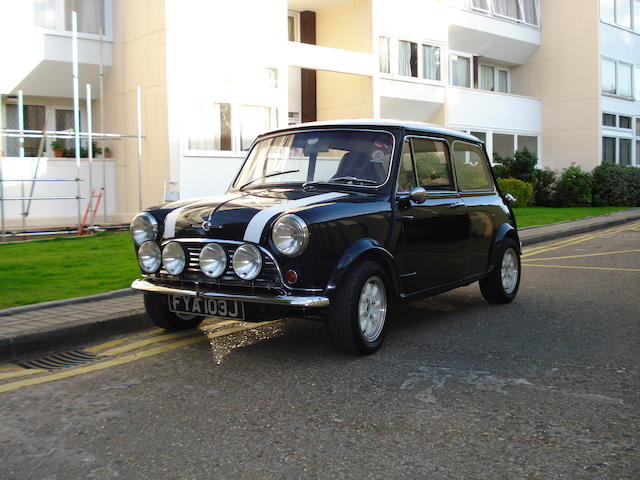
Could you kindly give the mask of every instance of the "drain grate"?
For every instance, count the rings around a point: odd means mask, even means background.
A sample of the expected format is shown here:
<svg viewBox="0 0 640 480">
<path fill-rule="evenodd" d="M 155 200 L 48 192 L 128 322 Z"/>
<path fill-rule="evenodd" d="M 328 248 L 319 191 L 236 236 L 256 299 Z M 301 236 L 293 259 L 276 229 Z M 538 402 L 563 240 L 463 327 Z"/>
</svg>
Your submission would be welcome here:
<svg viewBox="0 0 640 480">
<path fill-rule="evenodd" d="M 81 364 L 87 363 L 99 358 L 97 355 L 79 350 L 72 350 L 43 356 L 35 359 L 13 362 L 16 364 L 27 369 L 44 369 L 51 370 L 65 368 Z"/>
</svg>

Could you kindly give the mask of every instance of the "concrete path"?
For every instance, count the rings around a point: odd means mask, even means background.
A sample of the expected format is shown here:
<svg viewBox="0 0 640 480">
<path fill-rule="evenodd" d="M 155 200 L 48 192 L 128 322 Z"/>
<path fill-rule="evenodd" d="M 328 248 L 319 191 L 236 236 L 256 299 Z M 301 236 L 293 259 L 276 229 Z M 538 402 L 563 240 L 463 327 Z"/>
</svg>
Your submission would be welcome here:
<svg viewBox="0 0 640 480">
<path fill-rule="evenodd" d="M 30 305 L 0 311 L 0 360 L 15 359 L 36 352 L 59 349 L 85 341 L 116 333 L 138 330 L 152 324 L 144 311 L 141 294 L 128 289 L 98 295 Z M 640 220 L 640 209 L 633 209 L 607 215 L 537 227 L 520 228 L 520 237 L 525 247 L 542 242 L 614 226 L 633 221 Z"/>
</svg>

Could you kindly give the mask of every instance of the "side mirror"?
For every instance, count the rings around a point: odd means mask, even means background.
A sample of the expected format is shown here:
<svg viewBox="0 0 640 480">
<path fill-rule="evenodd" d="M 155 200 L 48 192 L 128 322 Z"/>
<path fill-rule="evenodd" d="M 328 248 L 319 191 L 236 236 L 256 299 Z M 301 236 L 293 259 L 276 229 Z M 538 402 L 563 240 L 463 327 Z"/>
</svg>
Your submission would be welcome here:
<svg viewBox="0 0 640 480">
<path fill-rule="evenodd" d="M 409 196 L 413 202 L 420 204 L 427 200 L 427 194 L 426 190 L 422 187 L 415 187 L 411 189 Z"/>
<path fill-rule="evenodd" d="M 512 204 L 516 202 L 517 200 L 517 198 L 512 195 L 513 194 L 507 193 L 504 197 L 505 199 L 508 204 Z"/>
</svg>

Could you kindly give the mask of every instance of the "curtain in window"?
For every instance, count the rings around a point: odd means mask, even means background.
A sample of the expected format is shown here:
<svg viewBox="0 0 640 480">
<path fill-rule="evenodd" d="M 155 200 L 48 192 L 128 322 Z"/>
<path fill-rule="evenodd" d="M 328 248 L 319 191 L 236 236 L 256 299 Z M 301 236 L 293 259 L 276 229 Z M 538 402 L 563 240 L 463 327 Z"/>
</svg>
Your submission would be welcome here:
<svg viewBox="0 0 640 480">
<path fill-rule="evenodd" d="M 461 57 L 453 54 L 452 59 L 452 84 L 456 86 L 470 87 L 470 59 L 466 57 Z"/>
<path fill-rule="evenodd" d="M 488 0 L 471 0 L 471 6 L 475 9 L 486 11 L 489 9 Z"/>
<path fill-rule="evenodd" d="M 71 12 L 76 10 L 78 17 L 78 32 L 95 34 L 99 34 L 102 29 L 104 34 L 104 25 L 103 21 L 104 13 L 104 0 L 65 0 L 65 18 L 66 30 L 72 31 L 71 18 Z"/>
<path fill-rule="evenodd" d="M 231 127 L 231 111 L 230 104 L 226 103 L 216 103 L 194 102 L 191 106 L 189 117 L 190 121 L 189 129 L 188 146 L 189 150 L 217 150 L 228 151 L 232 150 Z"/>
<path fill-rule="evenodd" d="M 619 62 L 617 66 L 617 94 L 621 96 L 629 97 L 633 97 L 632 84 L 632 72 L 633 68 L 632 65 L 621 63 Z"/>
<path fill-rule="evenodd" d="M 17 105 L 7 104 L 5 112 L 6 112 L 6 122 L 7 128 L 12 129 L 19 129 L 18 120 L 18 110 Z M 19 139 L 15 137 L 5 137 L 5 156 L 10 157 L 15 157 L 19 156 Z"/>
<path fill-rule="evenodd" d="M 534 25 L 538 25 L 538 19 L 537 0 L 522 0 L 522 4 L 524 9 L 524 21 L 530 24 Z"/>
<path fill-rule="evenodd" d="M 74 110 L 55 110 L 55 127 L 56 131 L 63 131 L 68 130 L 73 131 L 75 126 L 74 119 Z M 57 139 L 63 143 L 65 149 L 75 149 L 75 140 L 71 138 L 65 139 Z"/>
<path fill-rule="evenodd" d="M 616 94 L 616 65 L 614 61 L 606 59 L 601 59 L 601 91 L 605 93 Z"/>
<path fill-rule="evenodd" d="M 498 91 L 504 93 L 508 93 L 508 72 L 504 70 L 498 70 Z"/>
<path fill-rule="evenodd" d="M 600 0 L 600 6 L 601 16 L 602 20 L 612 23 L 615 23 L 615 0 Z"/>
<path fill-rule="evenodd" d="M 493 0 L 493 5 L 494 13 L 503 16 L 515 19 L 519 19 L 519 15 L 518 0 Z"/>
<path fill-rule="evenodd" d="M 241 150 L 248 150 L 257 136 L 265 132 L 277 127 L 277 109 L 273 107 L 252 106 L 244 105 L 241 108 Z"/>
<path fill-rule="evenodd" d="M 379 36 L 379 67 L 381 73 L 390 73 L 390 41 L 388 37 Z"/>
<path fill-rule="evenodd" d="M 634 0 L 634 10 L 633 8 L 634 16 L 633 26 L 635 32 L 640 33 L 640 0 Z"/>
<path fill-rule="evenodd" d="M 631 28 L 631 0 L 616 0 L 615 5 L 615 15 L 617 24 L 627 28 Z"/>
<path fill-rule="evenodd" d="M 495 91 L 495 71 L 494 67 L 482 65 L 480 67 L 480 79 L 479 77 L 480 85 L 480 89 L 492 91 Z"/>
<path fill-rule="evenodd" d="M 423 78 L 428 79 L 436 80 L 440 80 L 440 48 L 435 46 L 426 45 L 422 45 L 423 57 Z"/>
<path fill-rule="evenodd" d="M 417 44 L 412 42 L 403 41 L 399 41 L 399 69 L 398 73 L 401 75 L 408 76 L 417 77 Z"/>
<path fill-rule="evenodd" d="M 41 28 L 48 29 L 57 29 L 57 23 L 56 0 L 34 0 L 33 3 L 34 25 Z"/>
</svg>

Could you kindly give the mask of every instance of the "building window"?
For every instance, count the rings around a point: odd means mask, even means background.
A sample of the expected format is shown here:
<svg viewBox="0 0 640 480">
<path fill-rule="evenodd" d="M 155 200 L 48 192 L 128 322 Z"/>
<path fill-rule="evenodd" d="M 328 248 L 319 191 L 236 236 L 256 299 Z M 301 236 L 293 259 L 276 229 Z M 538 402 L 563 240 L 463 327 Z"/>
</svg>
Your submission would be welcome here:
<svg viewBox="0 0 640 480">
<path fill-rule="evenodd" d="M 616 94 L 616 65 L 615 61 L 603 58 L 602 57 L 601 66 L 601 89 L 602 93 Z"/>
<path fill-rule="evenodd" d="M 249 149 L 254 140 L 258 135 L 277 127 L 277 108 L 271 107 L 241 105 L 240 120 L 241 150 L 245 150 Z"/>
<path fill-rule="evenodd" d="M 33 5 L 34 21 L 34 25 L 40 28 L 52 30 L 57 29 L 57 4 L 56 0 L 34 0 Z"/>
<path fill-rule="evenodd" d="M 417 77 L 418 57 L 417 43 L 400 40 L 399 43 L 398 62 L 399 68 L 398 75 L 406 76 Z"/>
<path fill-rule="evenodd" d="M 616 154 L 616 138 L 610 137 L 603 137 L 602 139 L 603 143 L 602 148 L 602 164 L 608 163 L 615 164 Z"/>
<path fill-rule="evenodd" d="M 299 12 L 292 11 L 288 11 L 287 23 L 288 25 L 288 41 L 296 42 L 300 42 L 300 27 L 299 29 L 300 21 L 299 23 L 300 16 Z"/>
<path fill-rule="evenodd" d="M 464 56 L 453 54 L 451 56 L 451 81 L 452 85 L 457 86 L 471 88 L 471 58 Z"/>
<path fill-rule="evenodd" d="M 381 36 L 379 38 L 379 68 L 381 73 L 391 73 L 390 66 L 390 38 Z"/>
<path fill-rule="evenodd" d="M 474 11 L 475 10 L 487 13 L 489 12 L 489 0 L 472 0 L 471 3 L 471 7 Z"/>
<path fill-rule="evenodd" d="M 72 11 L 76 11 L 78 20 L 77 28 L 79 32 L 95 34 L 105 33 L 104 24 L 104 0 L 65 0 L 65 30 L 72 31 L 71 16 Z"/>
<path fill-rule="evenodd" d="M 619 122 L 619 128 L 630 129 L 632 128 L 631 121 L 631 117 L 621 115 L 618 120 Z"/>
<path fill-rule="evenodd" d="M 490 66 L 482 65 L 481 64 L 480 69 L 479 87 L 484 90 L 495 91 L 495 68 Z"/>
<path fill-rule="evenodd" d="M 603 126 L 612 127 L 616 127 L 616 115 L 612 114 L 604 113 L 602 115 L 602 124 Z"/>
<path fill-rule="evenodd" d="M 435 80 L 441 80 L 440 63 L 440 47 L 423 44 L 422 47 L 422 77 L 426 79 Z"/>
<path fill-rule="evenodd" d="M 631 152 L 632 144 L 632 140 L 628 138 L 619 138 L 619 164 L 621 165 L 630 166 L 632 158 Z"/>
<path fill-rule="evenodd" d="M 633 83 L 632 78 L 633 66 L 622 62 L 617 62 L 617 94 L 620 96 L 632 98 L 633 94 Z"/>
<path fill-rule="evenodd" d="M 55 131 L 65 131 L 67 130 L 74 131 L 75 126 L 74 117 L 74 111 L 65 109 L 55 109 Z M 75 140 L 71 138 L 57 140 L 62 142 L 64 146 L 64 149 L 75 149 Z"/>
<path fill-rule="evenodd" d="M 474 136 L 486 144 L 487 138 L 487 133 L 485 132 L 474 131 L 470 131 L 470 134 Z"/>
<path fill-rule="evenodd" d="M 640 66 L 635 66 L 634 68 L 635 72 L 635 76 L 634 87 L 635 92 L 634 96 L 636 100 L 636 101 L 640 101 Z M 639 9 L 640 11 L 640 6 Z"/>
<path fill-rule="evenodd" d="M 515 152 L 515 136 L 511 134 L 506 134 L 494 133 L 493 138 L 493 151 L 502 157 L 512 157 Z"/>
<path fill-rule="evenodd" d="M 601 0 L 600 4 L 601 14 L 601 19 L 608 23 L 614 24 L 623 28 L 630 29 L 640 32 L 640 0 Z"/>
<path fill-rule="evenodd" d="M 191 105 L 191 111 L 189 116 L 190 124 L 188 143 L 189 150 L 213 151 L 231 151 L 233 148 L 232 142 L 231 115 L 231 105 L 228 103 L 217 103 L 195 102 Z"/>
<path fill-rule="evenodd" d="M 533 136 L 517 135 L 517 147 L 518 151 L 523 150 L 525 147 L 528 151 L 537 155 L 538 151 L 538 137 Z"/>
</svg>

